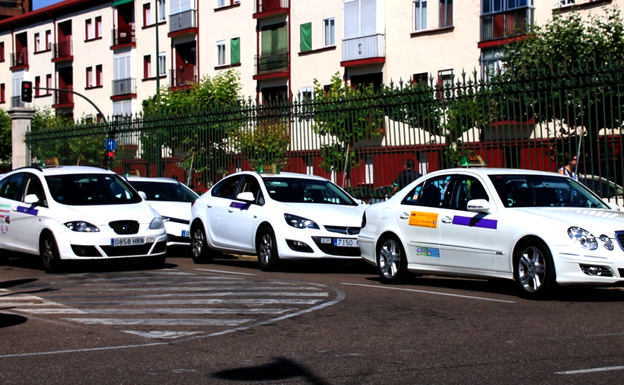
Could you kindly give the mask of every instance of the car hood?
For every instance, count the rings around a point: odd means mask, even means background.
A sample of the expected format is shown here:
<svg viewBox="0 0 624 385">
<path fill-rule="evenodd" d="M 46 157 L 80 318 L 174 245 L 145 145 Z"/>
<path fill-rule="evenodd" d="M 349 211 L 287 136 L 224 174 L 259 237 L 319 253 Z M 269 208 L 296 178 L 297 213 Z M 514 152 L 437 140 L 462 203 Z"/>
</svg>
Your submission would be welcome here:
<svg viewBox="0 0 624 385">
<path fill-rule="evenodd" d="M 362 205 L 356 206 L 347 206 L 328 204 L 300 203 L 282 203 L 284 207 L 284 213 L 296 215 L 312 220 L 319 224 L 334 226 L 342 226 L 361 227 L 362 215 L 366 207 Z"/>
<path fill-rule="evenodd" d="M 58 215 L 58 219 L 63 218 L 62 222 L 82 220 L 97 226 L 106 225 L 111 221 L 128 220 L 134 220 L 142 223 L 149 224 L 154 218 L 158 216 L 158 213 L 144 201 L 139 203 L 123 205 L 104 205 L 82 206 L 73 206 L 63 205 L 62 215 Z"/>
<path fill-rule="evenodd" d="M 151 207 L 157 211 L 161 216 L 166 217 L 179 219 L 188 221 L 191 216 L 191 202 L 179 202 L 157 201 L 147 201 Z"/>
<path fill-rule="evenodd" d="M 573 226 L 578 226 L 593 231 L 600 231 L 604 233 L 622 230 L 624 230 L 624 212 L 612 210 L 581 208 L 524 208 L 518 210 L 545 218 L 558 221 Z"/>
</svg>

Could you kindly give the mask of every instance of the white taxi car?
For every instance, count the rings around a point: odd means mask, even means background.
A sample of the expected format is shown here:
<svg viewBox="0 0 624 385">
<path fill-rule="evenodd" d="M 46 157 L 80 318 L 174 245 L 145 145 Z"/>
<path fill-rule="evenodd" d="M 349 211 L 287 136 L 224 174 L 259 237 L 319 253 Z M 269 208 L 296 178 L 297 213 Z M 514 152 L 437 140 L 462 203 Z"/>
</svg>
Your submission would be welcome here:
<svg viewBox="0 0 624 385">
<path fill-rule="evenodd" d="M 174 179 L 162 177 L 154 178 L 130 176 L 126 180 L 140 193 L 144 194 L 143 198 L 162 216 L 168 236 L 167 246 L 182 245 L 186 246 L 190 245 L 189 224 L 192 202 L 199 198 L 199 195 L 186 186 Z"/>
<path fill-rule="evenodd" d="M 63 166 L 52 168 L 43 168 L 31 166 L 13 170 L 0 180 L 0 253 L 4 250 L 40 255 L 44 269 L 48 272 L 58 271 L 63 261 L 74 260 L 129 258 L 141 258 L 152 266 L 162 265 L 165 260 L 167 236 L 162 218 L 150 205 L 139 196 L 131 186 L 114 172 L 94 167 L 78 166 Z"/>
<path fill-rule="evenodd" d="M 468 277 L 495 278 L 514 280 L 522 296 L 533 298 L 544 297 L 559 285 L 583 284 L 600 285 L 624 284 L 624 214 L 573 179 L 556 173 L 507 169 L 451 169 L 433 172 L 415 181 L 386 202 L 369 206 L 363 217 L 363 227 L 358 239 L 363 259 L 377 267 L 382 283 L 395 283 L 402 280 L 410 273 Z"/>
<path fill-rule="evenodd" d="M 294 173 L 260 174 L 253 172 L 241 172 L 225 177 L 193 203 L 191 218 L 191 244 L 193 260 L 198 263 L 211 260 L 216 252 L 228 252 L 242 254 L 257 255 L 261 270 L 273 270 L 281 259 L 337 258 L 342 259 L 361 259 L 357 241 L 364 206 L 360 205 L 356 200 L 330 181 L 321 177 Z"/>
</svg>

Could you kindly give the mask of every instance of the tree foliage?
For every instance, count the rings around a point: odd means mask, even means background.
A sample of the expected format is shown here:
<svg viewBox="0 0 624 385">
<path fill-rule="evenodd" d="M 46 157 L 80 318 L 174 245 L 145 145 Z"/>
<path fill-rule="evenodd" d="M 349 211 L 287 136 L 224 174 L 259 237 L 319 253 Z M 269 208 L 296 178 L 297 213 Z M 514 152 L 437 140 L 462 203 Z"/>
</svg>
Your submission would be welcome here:
<svg viewBox="0 0 624 385">
<path fill-rule="evenodd" d="M 12 158 L 12 122 L 10 117 L 4 110 L 0 110 L 0 172 L 3 172 L 11 168 Z"/>
</svg>

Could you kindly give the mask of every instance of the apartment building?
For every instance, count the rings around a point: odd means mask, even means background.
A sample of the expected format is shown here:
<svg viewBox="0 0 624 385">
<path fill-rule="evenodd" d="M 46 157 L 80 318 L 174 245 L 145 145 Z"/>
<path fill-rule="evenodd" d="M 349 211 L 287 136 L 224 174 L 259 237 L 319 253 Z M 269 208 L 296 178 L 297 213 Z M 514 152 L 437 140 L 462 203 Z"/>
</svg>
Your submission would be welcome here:
<svg viewBox="0 0 624 385">
<path fill-rule="evenodd" d="M 44 89 L 51 88 L 76 92 L 94 102 L 106 116 L 140 113 L 142 101 L 156 93 L 157 88 L 184 89 L 208 75 L 235 68 L 240 73 L 244 95 L 260 102 L 299 94 L 311 98 L 314 78 L 326 85 L 336 73 L 354 86 L 371 84 L 377 88 L 383 83 L 429 79 L 442 83 L 449 82 L 463 71 L 483 73 L 500 67 L 501 46 L 526 33 L 532 23 L 543 24 L 556 12 L 568 12 L 574 7 L 586 12 L 599 13 L 602 6 L 620 4 L 623 0 L 302 0 L 67 0 L 57 4 L 0 21 L 0 107 L 6 110 L 20 105 L 20 85 L 22 80 L 31 80 L 35 87 L 33 107 L 50 107 L 75 118 L 95 116 L 96 112 L 88 101 L 70 92 Z"/>
</svg>

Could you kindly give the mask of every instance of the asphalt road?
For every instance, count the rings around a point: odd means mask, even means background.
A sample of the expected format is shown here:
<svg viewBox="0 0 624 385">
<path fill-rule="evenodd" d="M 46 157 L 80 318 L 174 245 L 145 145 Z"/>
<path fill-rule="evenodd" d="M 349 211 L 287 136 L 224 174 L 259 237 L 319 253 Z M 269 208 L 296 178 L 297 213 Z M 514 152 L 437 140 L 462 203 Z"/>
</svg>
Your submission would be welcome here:
<svg viewBox="0 0 624 385">
<path fill-rule="evenodd" d="M 105 263 L 72 265 L 62 274 L 48 275 L 23 260 L 13 259 L 0 267 L 0 384 L 9 384 L 419 384 L 620 384 L 624 375 L 624 290 L 609 288 L 566 288 L 550 301 L 531 301 L 518 298 L 511 285 L 464 279 L 418 277 L 401 286 L 380 285 L 374 271 L 363 264 L 332 262 L 289 263 L 276 273 L 260 272 L 255 261 L 232 258 L 215 260 L 213 264 L 195 265 L 181 249 L 171 253 L 164 269 L 147 270 L 137 263 Z"/>
</svg>

